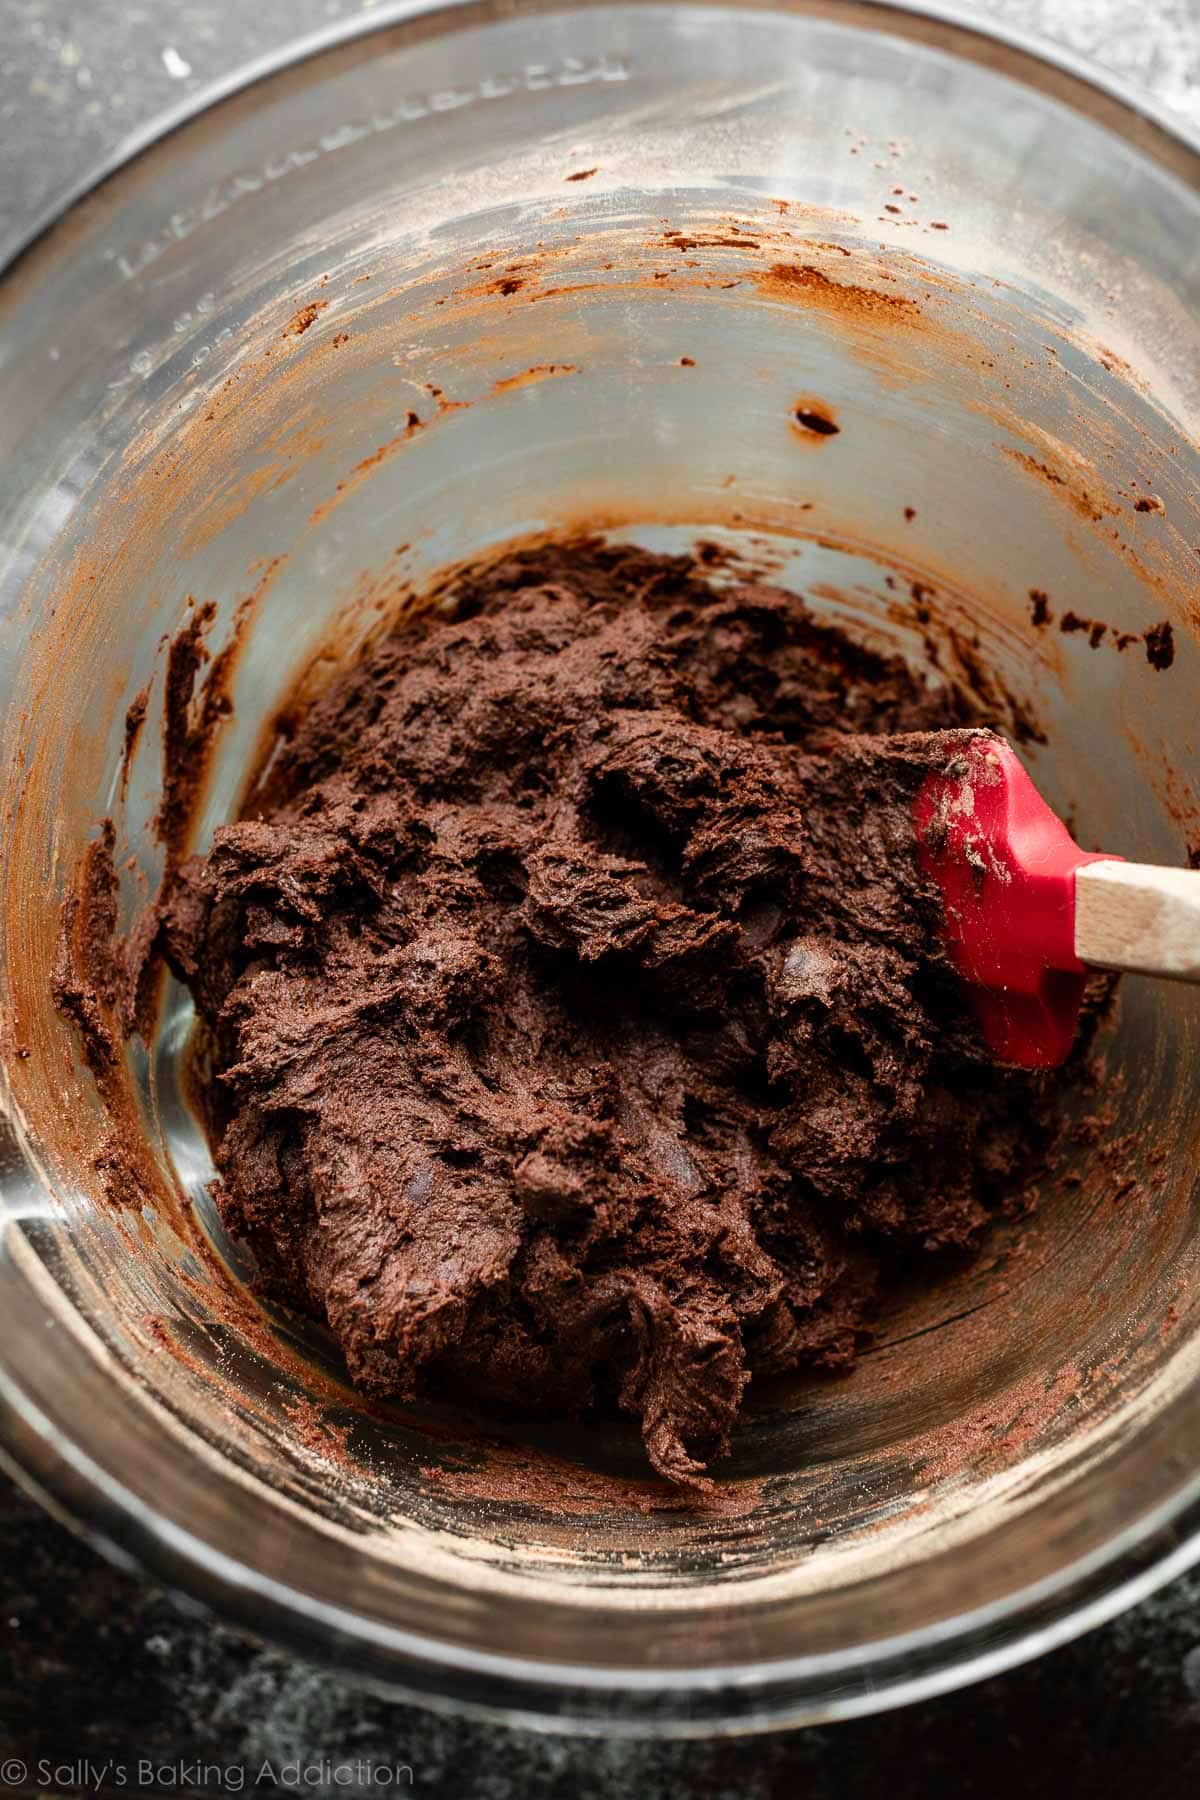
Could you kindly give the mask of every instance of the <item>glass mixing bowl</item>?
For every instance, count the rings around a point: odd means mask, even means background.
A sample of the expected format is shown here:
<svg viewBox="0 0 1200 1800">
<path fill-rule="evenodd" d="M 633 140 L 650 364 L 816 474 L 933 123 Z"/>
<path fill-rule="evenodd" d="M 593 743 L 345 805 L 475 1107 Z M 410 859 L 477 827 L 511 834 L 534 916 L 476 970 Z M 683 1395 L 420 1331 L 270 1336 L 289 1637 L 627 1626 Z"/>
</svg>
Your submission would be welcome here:
<svg viewBox="0 0 1200 1800">
<path fill-rule="evenodd" d="M 1063 1165 L 1032 1218 L 998 1229 L 979 1261 L 892 1305 L 851 1379 L 790 1382 L 755 1395 L 708 1513 L 683 1510 L 647 1479 L 632 1431 L 538 1429 L 358 1401 L 326 1342 L 250 1300 L 205 1194 L 209 1151 L 180 1091 L 187 997 L 170 989 L 154 1045 L 130 1053 L 145 1142 L 146 1194 L 104 1199 L 104 1111 L 47 996 L 62 892 L 101 815 L 115 818 L 127 921 L 154 880 L 163 643 L 194 598 L 218 602 L 217 643 L 239 631 L 231 720 L 217 746 L 195 842 L 234 810 L 245 765 L 298 675 L 313 684 L 457 560 L 510 539 L 589 524 L 660 547 L 714 538 L 856 630 L 983 691 L 1085 843 L 1175 863 L 1197 848 L 1200 150 L 1110 85 L 948 17 L 886 5 L 518 4 L 399 7 L 373 29 L 314 46 L 174 128 L 95 188 L 24 253 L 0 286 L 0 717 L 4 739 L 0 1160 L 0 1422 L 13 1470 L 102 1546 L 258 1629 L 398 1691 L 582 1730 L 690 1732 L 836 1717 L 936 1691 L 1034 1653 L 1116 1611 L 1196 1556 L 1200 1518 L 1198 1001 L 1189 990 L 1126 980 L 1103 1089 L 1081 1099 Z M 119 775 L 125 710 L 151 680 L 150 710 L 124 792 Z M 1174 666 L 1152 667 L 1141 634 L 1170 620 Z M 795 414 L 825 408 L 841 429 L 806 433 Z"/>
</svg>

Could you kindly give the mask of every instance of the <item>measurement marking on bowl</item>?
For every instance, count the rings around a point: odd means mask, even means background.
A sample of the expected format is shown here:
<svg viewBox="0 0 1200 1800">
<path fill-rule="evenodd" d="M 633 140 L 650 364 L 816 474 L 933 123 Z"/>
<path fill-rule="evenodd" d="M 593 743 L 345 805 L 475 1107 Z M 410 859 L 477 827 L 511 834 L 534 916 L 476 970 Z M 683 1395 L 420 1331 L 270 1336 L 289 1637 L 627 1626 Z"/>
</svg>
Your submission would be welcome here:
<svg viewBox="0 0 1200 1800">
<path fill-rule="evenodd" d="M 434 90 L 404 98 L 392 109 L 330 129 L 315 142 L 275 155 L 251 172 L 240 173 L 215 186 L 196 205 L 176 210 L 159 233 L 128 252 L 106 251 L 123 279 L 133 279 L 175 242 L 185 241 L 202 225 L 222 215 L 244 197 L 284 178 L 294 170 L 367 138 L 443 113 L 540 91 L 584 86 L 599 82 L 624 82 L 633 78 L 634 69 L 626 56 L 603 52 L 585 58 L 566 54 L 553 63 L 526 63 L 520 71 L 483 77 L 471 86 Z"/>
</svg>

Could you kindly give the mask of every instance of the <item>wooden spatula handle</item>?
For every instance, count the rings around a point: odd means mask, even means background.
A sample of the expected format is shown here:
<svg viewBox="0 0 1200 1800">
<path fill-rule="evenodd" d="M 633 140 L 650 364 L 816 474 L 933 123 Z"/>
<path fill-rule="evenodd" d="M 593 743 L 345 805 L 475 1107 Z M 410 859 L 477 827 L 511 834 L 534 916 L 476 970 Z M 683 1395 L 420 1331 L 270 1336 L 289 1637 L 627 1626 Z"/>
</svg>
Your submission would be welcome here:
<svg viewBox="0 0 1200 1800">
<path fill-rule="evenodd" d="M 1156 975 L 1200 983 L 1200 871 L 1108 860 L 1088 863 L 1076 870 L 1075 949 L 1080 961 L 1102 968 Z"/>
</svg>

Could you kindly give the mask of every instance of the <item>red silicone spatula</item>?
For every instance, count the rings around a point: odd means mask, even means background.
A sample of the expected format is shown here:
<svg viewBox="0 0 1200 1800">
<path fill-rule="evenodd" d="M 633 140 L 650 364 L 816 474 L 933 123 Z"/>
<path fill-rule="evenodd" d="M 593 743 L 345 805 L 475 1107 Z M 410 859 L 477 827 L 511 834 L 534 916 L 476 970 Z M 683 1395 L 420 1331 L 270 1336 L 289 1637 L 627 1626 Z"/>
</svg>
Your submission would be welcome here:
<svg viewBox="0 0 1200 1800">
<path fill-rule="evenodd" d="M 1093 967 L 1200 981 L 1200 871 L 1152 866 L 1082 851 L 1038 792 L 1011 746 L 999 737 L 982 737 L 956 746 L 945 767 L 927 777 L 913 806 L 921 865 L 943 895 L 946 939 L 956 966 L 966 982 L 987 1044 L 999 1062 L 1027 1067 L 1052 1067 L 1064 1061 L 1073 1043 L 1087 971 Z"/>
</svg>

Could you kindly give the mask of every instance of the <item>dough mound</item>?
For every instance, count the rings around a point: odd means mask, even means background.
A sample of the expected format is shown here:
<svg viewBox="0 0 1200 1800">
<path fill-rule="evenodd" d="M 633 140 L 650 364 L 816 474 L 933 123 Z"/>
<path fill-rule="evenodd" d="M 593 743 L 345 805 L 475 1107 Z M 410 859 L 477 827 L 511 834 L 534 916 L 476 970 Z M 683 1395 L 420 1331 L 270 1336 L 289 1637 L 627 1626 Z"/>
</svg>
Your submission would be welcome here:
<svg viewBox="0 0 1200 1800">
<path fill-rule="evenodd" d="M 395 630 L 299 718 L 270 775 L 269 799 L 181 869 L 158 924 L 169 962 L 194 995 L 207 1045 L 207 1095 L 223 1219 L 255 1252 L 267 1292 L 330 1325 L 361 1388 L 566 1416 L 614 1404 L 639 1419 L 649 1462 L 670 1481 L 696 1486 L 724 1451 L 750 1378 L 852 1363 L 880 1282 L 922 1253 L 973 1246 L 1000 1201 L 1020 1199 L 1047 1141 L 1052 1081 L 997 1070 L 986 1060 L 937 945 L 938 905 L 918 876 L 909 811 L 916 786 L 947 743 L 925 734 L 974 724 L 964 699 L 855 644 L 782 590 L 715 579 L 699 562 L 586 541 L 522 553 L 463 576 L 443 607 Z"/>
</svg>

